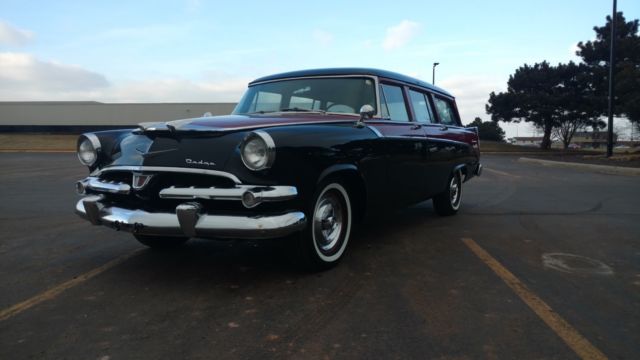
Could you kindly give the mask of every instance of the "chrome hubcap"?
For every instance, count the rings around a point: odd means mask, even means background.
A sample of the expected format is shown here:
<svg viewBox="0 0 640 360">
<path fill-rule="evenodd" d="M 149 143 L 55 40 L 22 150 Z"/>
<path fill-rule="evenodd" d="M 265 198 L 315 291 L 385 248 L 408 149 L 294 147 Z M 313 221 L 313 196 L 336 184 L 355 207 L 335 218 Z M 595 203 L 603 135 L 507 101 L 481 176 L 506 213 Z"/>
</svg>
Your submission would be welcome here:
<svg viewBox="0 0 640 360">
<path fill-rule="evenodd" d="M 450 184 L 450 192 L 451 204 L 457 204 L 460 195 L 460 191 L 459 184 L 456 177 L 453 177 Z"/>
<path fill-rule="evenodd" d="M 340 239 L 344 222 L 344 209 L 339 197 L 335 192 L 329 191 L 322 196 L 318 201 L 315 210 L 313 219 L 314 225 L 314 238 L 319 248 L 324 252 L 329 252 L 333 250 Z"/>
</svg>

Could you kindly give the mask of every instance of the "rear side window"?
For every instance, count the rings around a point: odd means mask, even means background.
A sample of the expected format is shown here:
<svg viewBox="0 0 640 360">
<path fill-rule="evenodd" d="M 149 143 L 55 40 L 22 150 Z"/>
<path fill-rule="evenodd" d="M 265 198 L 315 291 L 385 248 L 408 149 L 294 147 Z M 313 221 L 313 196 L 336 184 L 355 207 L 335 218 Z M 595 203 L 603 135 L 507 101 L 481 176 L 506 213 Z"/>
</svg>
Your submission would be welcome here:
<svg viewBox="0 0 640 360">
<path fill-rule="evenodd" d="M 458 126 L 457 117 L 452 104 L 449 100 L 442 99 L 434 96 L 433 98 L 437 113 L 439 117 L 442 124 L 449 125 Z"/>
<path fill-rule="evenodd" d="M 380 98 L 382 110 L 382 116 L 395 121 L 409 121 L 409 118 L 401 87 L 397 86 L 382 84 L 381 87 L 381 98 Z"/>
<path fill-rule="evenodd" d="M 413 90 L 409 90 L 409 94 L 412 105 L 416 118 L 416 122 L 430 123 L 434 122 L 430 106 L 426 97 L 425 94 Z"/>
</svg>

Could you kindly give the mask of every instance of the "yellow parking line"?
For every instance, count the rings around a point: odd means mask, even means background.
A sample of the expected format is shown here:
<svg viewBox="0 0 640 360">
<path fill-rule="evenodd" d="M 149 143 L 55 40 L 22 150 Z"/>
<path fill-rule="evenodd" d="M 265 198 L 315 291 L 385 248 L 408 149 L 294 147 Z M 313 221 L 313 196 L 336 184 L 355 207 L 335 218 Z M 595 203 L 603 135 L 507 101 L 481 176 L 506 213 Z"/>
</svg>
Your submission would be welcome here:
<svg viewBox="0 0 640 360">
<path fill-rule="evenodd" d="M 462 240 L 469 249 L 479 258 L 515 292 L 563 341 L 582 359 L 608 359 L 605 355 L 594 346 L 539 297 L 530 290 L 515 276 L 473 240 L 469 238 L 463 238 Z"/>
<path fill-rule="evenodd" d="M 515 178 L 520 178 L 521 176 L 497 170 L 490 168 L 485 167 L 485 169 L 483 170 L 490 172 L 500 175 Z"/>
<path fill-rule="evenodd" d="M 35 296 L 0 311 L 0 321 L 4 321 L 45 301 L 53 299 L 63 292 L 84 282 L 120 264 L 140 252 L 143 249 L 139 249 L 130 253 L 129 253 L 110 261 L 103 265 L 78 276 L 72 279 L 47 290 Z"/>
</svg>

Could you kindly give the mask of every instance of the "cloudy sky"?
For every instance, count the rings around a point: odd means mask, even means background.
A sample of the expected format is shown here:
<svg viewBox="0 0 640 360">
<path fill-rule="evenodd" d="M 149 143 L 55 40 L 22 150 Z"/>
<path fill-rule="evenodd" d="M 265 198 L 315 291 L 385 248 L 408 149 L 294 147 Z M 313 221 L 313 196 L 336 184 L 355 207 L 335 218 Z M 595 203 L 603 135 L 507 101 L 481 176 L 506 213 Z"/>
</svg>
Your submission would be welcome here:
<svg viewBox="0 0 640 360">
<path fill-rule="evenodd" d="M 0 101 L 19 100 L 91 100 L 107 102 L 196 102 L 237 101 L 250 80 L 275 72 L 324 67 L 376 67 L 408 74 L 430 82 L 432 63 L 437 62 L 436 84 L 456 94 L 463 121 L 469 123 L 476 115 L 488 121 L 484 108 L 489 92 L 504 90 L 509 75 L 519 66 L 547 60 L 553 63 L 575 60 L 575 43 L 594 38 L 593 26 L 605 24 L 605 16 L 611 12 L 611 0 L 576 0 L 398 1 L 377 3 L 372 1 L 263 1 L 221 2 L 201 0 L 173 1 L 56 1 L 2 0 L 0 19 Z M 618 7 L 628 19 L 640 18 L 640 0 L 618 0 Z M 510 136 L 530 134 L 528 126 L 505 126 Z"/>
</svg>

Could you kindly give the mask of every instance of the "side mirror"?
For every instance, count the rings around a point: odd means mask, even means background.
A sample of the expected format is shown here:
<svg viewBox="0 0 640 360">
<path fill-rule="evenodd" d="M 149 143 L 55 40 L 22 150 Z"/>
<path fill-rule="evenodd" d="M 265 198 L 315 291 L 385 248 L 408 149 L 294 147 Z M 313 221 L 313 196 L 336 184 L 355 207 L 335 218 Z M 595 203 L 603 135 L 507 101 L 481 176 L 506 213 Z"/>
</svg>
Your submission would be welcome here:
<svg viewBox="0 0 640 360">
<path fill-rule="evenodd" d="M 374 116 L 375 112 L 375 111 L 374 107 L 368 104 L 364 104 L 360 109 L 360 121 L 362 121 L 366 119 L 370 119 Z"/>
</svg>

